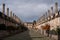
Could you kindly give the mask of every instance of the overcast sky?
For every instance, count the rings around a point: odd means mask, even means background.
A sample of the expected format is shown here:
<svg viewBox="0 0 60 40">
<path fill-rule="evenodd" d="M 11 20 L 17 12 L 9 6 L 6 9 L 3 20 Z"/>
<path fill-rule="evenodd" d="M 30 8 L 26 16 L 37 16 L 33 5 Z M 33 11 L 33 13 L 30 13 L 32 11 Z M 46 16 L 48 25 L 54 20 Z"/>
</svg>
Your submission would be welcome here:
<svg viewBox="0 0 60 40">
<path fill-rule="evenodd" d="M 11 10 L 10 11 L 12 10 L 14 14 L 15 13 L 22 21 L 28 21 L 26 22 L 36 20 L 46 12 L 47 12 L 48 8 L 49 10 L 51 6 L 54 6 L 54 3 L 57 1 L 60 7 L 60 2 L 59 4 L 60 0 L 0 0 L 0 11 L 2 11 L 2 3 L 5 3 L 6 5 L 6 9 L 7 7 Z"/>
</svg>

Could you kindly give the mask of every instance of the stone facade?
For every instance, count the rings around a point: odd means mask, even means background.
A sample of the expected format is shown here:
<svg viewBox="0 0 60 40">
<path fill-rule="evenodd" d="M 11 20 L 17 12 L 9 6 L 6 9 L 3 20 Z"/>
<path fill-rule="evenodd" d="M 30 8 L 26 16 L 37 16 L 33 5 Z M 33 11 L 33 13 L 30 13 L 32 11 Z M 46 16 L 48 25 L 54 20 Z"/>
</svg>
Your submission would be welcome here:
<svg viewBox="0 0 60 40">
<path fill-rule="evenodd" d="M 46 30 L 44 30 L 41 28 L 47 24 L 50 25 L 50 29 L 49 30 L 55 30 L 56 31 L 58 27 L 59 26 L 60 29 L 60 11 L 58 11 L 58 3 L 55 3 L 55 11 L 53 15 L 53 10 L 51 10 L 52 12 L 50 12 L 50 10 L 48 10 L 48 13 L 49 15 L 44 16 L 38 20 L 36 26 L 38 28 L 38 30 L 40 30 L 41 34 L 47 35 Z M 51 37 L 55 38 L 56 40 L 58 40 L 58 35 L 53 35 L 51 36 L 51 34 L 49 34 Z M 43 18 L 45 18 L 44 20 Z M 46 20 L 45 20 L 46 19 Z"/>
<path fill-rule="evenodd" d="M 28 29 L 32 28 L 33 23 L 31 22 L 25 22 L 24 24 Z"/>
</svg>

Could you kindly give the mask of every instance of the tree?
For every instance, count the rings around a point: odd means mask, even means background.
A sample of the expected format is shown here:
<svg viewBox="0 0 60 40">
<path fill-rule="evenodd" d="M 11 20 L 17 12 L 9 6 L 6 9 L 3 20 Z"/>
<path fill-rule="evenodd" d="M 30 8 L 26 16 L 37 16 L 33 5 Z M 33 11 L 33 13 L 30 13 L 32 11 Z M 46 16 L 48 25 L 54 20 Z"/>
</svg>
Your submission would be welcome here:
<svg viewBox="0 0 60 40">
<path fill-rule="evenodd" d="M 33 24 L 33 25 L 37 23 L 36 22 L 34 19 Z"/>
<path fill-rule="evenodd" d="M 36 23 L 35 19 L 33 22 L 33 27 L 35 27 Z"/>
</svg>

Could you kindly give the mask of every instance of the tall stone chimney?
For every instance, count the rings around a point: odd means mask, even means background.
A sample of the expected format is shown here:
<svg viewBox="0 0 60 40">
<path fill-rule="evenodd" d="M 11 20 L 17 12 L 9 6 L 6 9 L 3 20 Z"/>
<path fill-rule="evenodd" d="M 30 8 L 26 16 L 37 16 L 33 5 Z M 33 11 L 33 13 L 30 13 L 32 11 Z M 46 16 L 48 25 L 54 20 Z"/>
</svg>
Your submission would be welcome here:
<svg viewBox="0 0 60 40">
<path fill-rule="evenodd" d="M 51 7 L 51 14 L 53 14 L 53 7 Z"/>
<path fill-rule="evenodd" d="M 14 17 L 16 21 L 16 14 Z"/>
<path fill-rule="evenodd" d="M 7 8 L 7 16 L 9 16 L 9 8 Z"/>
<path fill-rule="evenodd" d="M 51 7 L 51 16 L 50 14 L 52 20 L 53 16 L 53 7 Z"/>
<path fill-rule="evenodd" d="M 13 18 L 14 20 L 15 18 L 14 15 L 15 16 L 13 12 Z"/>
<path fill-rule="evenodd" d="M 15 14 L 15 19 L 17 22 L 17 16 Z"/>
<path fill-rule="evenodd" d="M 14 20 L 15 18 L 15 13 L 14 15 Z"/>
<path fill-rule="evenodd" d="M 51 14 L 49 9 L 48 12 L 49 17 Z"/>
<path fill-rule="evenodd" d="M 51 16 L 50 10 L 48 10 L 48 17 L 49 15 L 48 20 L 50 20 L 50 16 Z"/>
<path fill-rule="evenodd" d="M 2 9 L 2 13 L 5 14 L 5 4 L 3 2 Z"/>
<path fill-rule="evenodd" d="M 47 11 L 45 15 L 45 20 L 47 20 Z"/>
<path fill-rule="evenodd" d="M 55 6 L 55 13 L 59 12 L 58 11 L 58 3 L 56 1 Z"/>
<path fill-rule="evenodd" d="M 12 17 L 12 11 L 10 11 L 10 17 Z"/>
</svg>

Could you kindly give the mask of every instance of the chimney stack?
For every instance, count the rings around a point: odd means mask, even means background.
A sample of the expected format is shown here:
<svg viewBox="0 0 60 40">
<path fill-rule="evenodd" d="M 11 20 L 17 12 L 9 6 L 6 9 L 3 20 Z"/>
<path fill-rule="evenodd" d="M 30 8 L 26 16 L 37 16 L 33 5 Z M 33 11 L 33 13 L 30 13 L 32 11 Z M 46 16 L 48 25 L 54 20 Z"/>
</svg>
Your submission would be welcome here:
<svg viewBox="0 0 60 40">
<path fill-rule="evenodd" d="M 12 17 L 12 11 L 10 11 L 10 17 Z"/>
<path fill-rule="evenodd" d="M 2 13 L 5 14 L 5 4 L 3 3 L 2 9 Z"/>
<path fill-rule="evenodd" d="M 53 14 L 53 7 L 51 7 L 51 14 Z"/>
<path fill-rule="evenodd" d="M 7 16 L 9 16 L 9 8 L 7 8 Z"/>
<path fill-rule="evenodd" d="M 15 14 L 15 19 L 17 22 L 17 16 Z"/>
<path fill-rule="evenodd" d="M 15 18 L 15 13 L 14 15 L 14 20 Z"/>
<path fill-rule="evenodd" d="M 50 15 L 50 10 L 48 10 L 48 14 L 50 17 L 51 13 Z"/>
<path fill-rule="evenodd" d="M 16 21 L 16 14 L 14 17 Z"/>
<path fill-rule="evenodd" d="M 58 3 L 56 1 L 55 6 L 55 13 L 59 12 L 58 11 Z"/>
<path fill-rule="evenodd" d="M 13 12 L 13 18 L 14 20 L 15 18 L 14 15 L 15 16 Z"/>
</svg>

